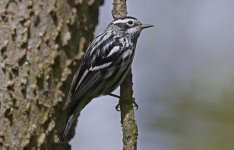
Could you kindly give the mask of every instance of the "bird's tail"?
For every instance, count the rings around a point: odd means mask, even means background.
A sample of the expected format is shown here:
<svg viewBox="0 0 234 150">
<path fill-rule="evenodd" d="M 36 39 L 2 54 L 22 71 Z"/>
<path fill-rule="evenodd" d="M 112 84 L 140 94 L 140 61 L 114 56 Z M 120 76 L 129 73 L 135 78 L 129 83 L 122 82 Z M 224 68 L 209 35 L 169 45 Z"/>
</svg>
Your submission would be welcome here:
<svg viewBox="0 0 234 150">
<path fill-rule="evenodd" d="M 58 136 L 60 141 L 63 141 L 65 139 L 69 132 L 71 127 L 73 126 L 76 120 L 79 115 L 79 111 L 78 113 L 72 114 L 68 114 L 64 127 L 63 127 Z"/>
<path fill-rule="evenodd" d="M 66 121 L 64 126 L 58 136 L 60 141 L 63 141 L 65 139 L 69 132 L 72 126 L 73 126 L 81 111 L 91 100 L 92 99 L 88 99 L 85 101 L 81 101 L 78 106 L 74 105 L 76 106 L 75 108 L 71 107 L 66 108 L 65 112 L 66 111 L 68 111 Z"/>
</svg>

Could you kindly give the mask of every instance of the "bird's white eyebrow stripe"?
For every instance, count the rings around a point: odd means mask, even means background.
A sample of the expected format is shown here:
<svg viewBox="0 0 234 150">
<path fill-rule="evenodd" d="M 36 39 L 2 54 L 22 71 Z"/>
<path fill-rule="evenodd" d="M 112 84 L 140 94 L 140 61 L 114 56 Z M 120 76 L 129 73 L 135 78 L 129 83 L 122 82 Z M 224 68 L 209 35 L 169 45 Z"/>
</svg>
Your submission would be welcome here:
<svg viewBox="0 0 234 150">
<path fill-rule="evenodd" d="M 89 70 L 93 71 L 105 68 L 109 66 L 109 64 L 110 66 L 112 62 L 110 62 L 97 66 L 93 67 Z"/>
<path fill-rule="evenodd" d="M 108 57 L 117 52 L 120 48 L 120 46 L 116 46 L 114 47 L 113 47 L 107 56 Z"/>
<path fill-rule="evenodd" d="M 121 23 L 125 23 L 129 21 L 134 21 L 136 20 L 129 18 L 131 19 L 120 19 L 113 22 L 114 24 Z"/>
</svg>

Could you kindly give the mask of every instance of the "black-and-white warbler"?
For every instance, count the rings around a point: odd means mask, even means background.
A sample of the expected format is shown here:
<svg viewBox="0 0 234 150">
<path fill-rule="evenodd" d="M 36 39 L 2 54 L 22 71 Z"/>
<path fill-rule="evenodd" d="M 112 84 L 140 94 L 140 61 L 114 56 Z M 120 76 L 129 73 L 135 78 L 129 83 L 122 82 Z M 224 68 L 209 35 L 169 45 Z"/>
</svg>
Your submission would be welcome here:
<svg viewBox="0 0 234 150">
<path fill-rule="evenodd" d="M 66 103 L 64 108 L 67 114 L 66 123 L 59 137 L 61 141 L 65 138 L 76 119 L 79 115 L 81 111 L 92 99 L 101 95 L 110 95 L 122 82 L 126 76 L 131 66 L 133 59 L 138 38 L 142 30 L 146 28 L 152 27 L 152 25 L 145 25 L 135 18 L 133 17 L 128 16 L 120 18 L 113 20 L 104 31 L 96 37 L 87 49 L 82 62 L 78 70 L 75 74 L 72 81 L 71 86 Z"/>
</svg>

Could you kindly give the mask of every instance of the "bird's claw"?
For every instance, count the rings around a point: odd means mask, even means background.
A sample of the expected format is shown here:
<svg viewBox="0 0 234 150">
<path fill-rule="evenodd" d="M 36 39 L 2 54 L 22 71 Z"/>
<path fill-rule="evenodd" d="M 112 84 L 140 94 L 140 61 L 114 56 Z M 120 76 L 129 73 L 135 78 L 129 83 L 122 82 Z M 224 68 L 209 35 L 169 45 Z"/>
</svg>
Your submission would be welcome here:
<svg viewBox="0 0 234 150">
<path fill-rule="evenodd" d="M 118 103 L 115 107 L 116 111 L 120 111 L 120 104 Z"/>
<path fill-rule="evenodd" d="M 135 100 L 135 98 L 132 98 L 131 101 L 133 107 L 137 109 L 134 110 L 138 110 L 138 105 Z M 118 103 L 115 107 L 116 111 L 120 111 L 120 103 Z"/>
<path fill-rule="evenodd" d="M 132 99 L 132 104 L 134 108 L 136 108 L 137 111 L 138 109 L 138 105 L 135 100 L 135 98 Z"/>
</svg>

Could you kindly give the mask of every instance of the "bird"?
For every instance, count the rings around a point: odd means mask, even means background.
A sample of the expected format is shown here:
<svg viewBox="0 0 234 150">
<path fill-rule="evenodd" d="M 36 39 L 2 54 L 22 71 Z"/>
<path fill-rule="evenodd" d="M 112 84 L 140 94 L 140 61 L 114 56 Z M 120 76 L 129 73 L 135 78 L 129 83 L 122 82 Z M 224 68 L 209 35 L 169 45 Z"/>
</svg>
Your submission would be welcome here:
<svg viewBox="0 0 234 150">
<path fill-rule="evenodd" d="M 107 27 L 103 32 L 96 36 L 86 50 L 84 56 L 80 65 L 78 69 L 73 77 L 71 84 L 64 107 L 64 111 L 66 112 L 66 117 L 64 126 L 58 136 L 60 141 L 64 140 L 68 134 L 72 126 L 75 122 L 83 108 L 91 101 L 95 98 L 99 96 L 109 95 L 116 96 L 112 92 L 122 83 L 130 69 L 134 56 L 137 42 L 138 38 L 143 30 L 147 28 L 153 27 L 153 25 L 146 24 L 142 24 L 139 20 L 134 17 L 130 16 L 115 18 Z"/>
</svg>

